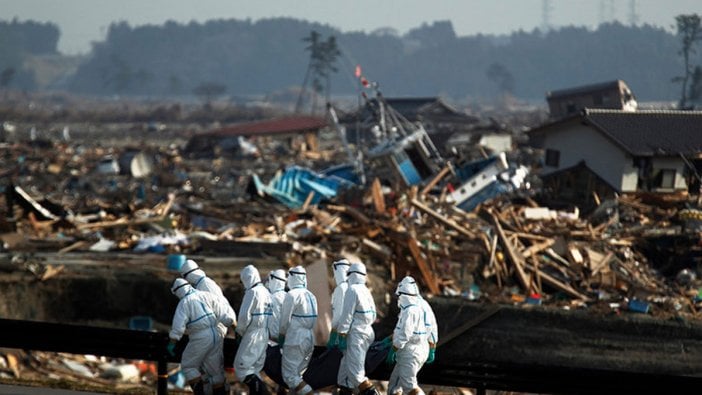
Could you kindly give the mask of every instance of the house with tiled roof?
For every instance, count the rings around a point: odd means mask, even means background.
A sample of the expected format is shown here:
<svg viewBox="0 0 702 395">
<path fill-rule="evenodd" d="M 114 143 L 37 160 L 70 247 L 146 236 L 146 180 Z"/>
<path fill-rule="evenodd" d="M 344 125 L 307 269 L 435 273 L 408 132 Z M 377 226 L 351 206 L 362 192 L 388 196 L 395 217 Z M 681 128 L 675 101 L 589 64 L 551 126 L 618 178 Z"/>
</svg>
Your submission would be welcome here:
<svg viewBox="0 0 702 395">
<path fill-rule="evenodd" d="M 606 109 L 585 109 L 579 113 L 541 126 L 529 131 L 531 145 L 543 149 L 544 157 L 540 172 L 546 189 L 564 198 L 579 202 L 591 200 L 596 195 L 600 196 L 615 193 L 646 192 L 661 193 L 695 190 L 699 187 L 699 179 L 696 175 L 702 171 L 702 111 L 629 111 Z"/>
</svg>

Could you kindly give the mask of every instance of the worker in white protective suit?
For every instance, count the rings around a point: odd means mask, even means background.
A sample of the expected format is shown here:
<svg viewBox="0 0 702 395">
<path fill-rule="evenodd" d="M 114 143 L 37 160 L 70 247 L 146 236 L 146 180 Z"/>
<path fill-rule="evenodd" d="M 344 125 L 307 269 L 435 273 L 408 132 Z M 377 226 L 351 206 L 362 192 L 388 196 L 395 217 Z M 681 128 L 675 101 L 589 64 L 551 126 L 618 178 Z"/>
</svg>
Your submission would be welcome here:
<svg viewBox="0 0 702 395">
<path fill-rule="evenodd" d="M 421 308 L 423 313 L 423 317 L 428 337 L 429 351 L 428 357 L 425 363 L 429 364 L 434 363 L 436 346 L 438 342 L 438 327 L 435 315 L 429 303 L 422 296 L 420 292 L 418 292 L 418 303 Z M 410 276 L 406 276 L 401 280 L 400 284 L 408 283 L 417 285 L 414 278 Z M 395 295 L 399 295 L 399 285 Z"/>
<path fill-rule="evenodd" d="M 337 328 L 340 316 L 343 309 L 344 296 L 348 287 L 347 274 L 351 263 L 346 259 L 342 259 L 337 261 L 333 262 L 332 266 L 334 278 L 336 285 L 333 291 L 331 301 L 332 314 L 331 329 L 330 335 L 327 344 L 327 348 L 334 348 L 338 347 L 338 332 Z"/>
<path fill-rule="evenodd" d="M 395 394 L 402 393 L 410 395 L 423 395 L 424 393 L 418 385 L 417 374 L 427 359 L 429 352 L 429 345 L 427 339 L 427 334 L 423 311 L 419 304 L 417 287 L 415 283 L 406 282 L 399 285 L 398 290 L 398 305 L 400 309 L 399 319 L 392 336 L 392 346 L 387 355 L 386 362 L 390 364 L 396 364 L 391 374 L 388 385 L 388 394 Z"/>
<path fill-rule="evenodd" d="M 353 263 L 348 270 L 348 288 L 344 297 L 343 308 L 338 322 L 339 342 L 339 348 L 344 354 L 341 360 L 337 378 L 340 395 L 351 395 L 357 386 L 361 395 L 377 395 L 378 393 L 374 386 L 365 375 L 365 361 L 367 352 L 375 337 L 372 325 L 376 318 L 376 306 L 371 293 L 366 285 L 366 266 L 362 263 Z"/>
<path fill-rule="evenodd" d="M 272 314 L 268 322 L 269 340 L 274 343 L 277 343 L 279 332 L 279 325 L 282 307 L 286 294 L 285 290 L 287 279 L 285 270 L 278 269 L 269 273 L 267 287 L 271 295 L 271 310 Z"/>
<path fill-rule="evenodd" d="M 269 292 L 262 283 L 258 270 L 252 265 L 246 265 L 239 274 L 245 290 L 239 313 L 239 322 L 236 329 L 237 335 L 240 339 L 234 363 L 236 378 L 248 386 L 251 395 L 268 394 L 267 387 L 260 377 L 260 373 L 264 366 L 268 341 L 268 321 L 272 315 L 271 308 L 271 297 Z"/>
<path fill-rule="evenodd" d="M 229 302 L 224 295 L 219 285 L 209 277 L 205 273 L 194 260 L 189 259 L 179 268 L 180 275 L 190 283 L 196 290 L 201 291 L 210 292 L 219 298 L 222 303 L 226 304 L 230 310 L 230 314 L 236 317 L 235 313 Z M 227 327 L 219 324 L 219 328 L 223 336 L 226 336 L 227 331 Z"/>
<path fill-rule="evenodd" d="M 307 368 L 313 352 L 315 342 L 313 329 L 317 318 L 317 302 L 315 297 L 307 288 L 306 270 L 301 266 L 296 266 L 288 271 L 288 290 L 281 311 L 281 316 L 279 330 L 279 343 L 282 348 L 282 373 L 283 379 L 290 390 L 296 394 L 303 395 L 310 394 L 314 391 L 303 379 L 302 375 Z"/>
<path fill-rule="evenodd" d="M 231 310 L 212 294 L 195 290 L 185 279 L 177 278 L 171 288 L 172 293 L 180 299 L 173 318 L 172 326 L 169 336 L 168 352 L 174 356 L 175 344 L 186 333 L 189 337 L 188 343 L 182 354 L 181 367 L 187 381 L 196 395 L 204 395 L 204 385 L 201 375 L 201 370 L 211 377 L 213 395 L 225 395 L 225 378 L 224 374 L 223 345 L 224 337 L 217 328 L 218 322 L 230 328 L 235 324 L 235 317 L 230 314 Z"/>
</svg>

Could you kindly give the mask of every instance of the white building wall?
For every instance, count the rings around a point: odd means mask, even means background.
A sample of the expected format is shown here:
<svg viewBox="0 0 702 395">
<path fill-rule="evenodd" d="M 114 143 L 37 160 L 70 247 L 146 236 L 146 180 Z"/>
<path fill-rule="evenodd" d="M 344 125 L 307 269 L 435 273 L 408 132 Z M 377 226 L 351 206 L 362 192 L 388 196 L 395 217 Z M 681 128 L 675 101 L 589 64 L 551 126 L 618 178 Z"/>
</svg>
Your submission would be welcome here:
<svg viewBox="0 0 702 395">
<path fill-rule="evenodd" d="M 675 169 L 676 173 L 674 187 L 675 190 L 687 190 L 688 187 L 683 175 L 684 174 L 686 165 L 680 158 L 670 157 L 672 158 L 655 158 L 651 161 L 654 175 L 658 170 L 665 169 Z"/>
<path fill-rule="evenodd" d="M 626 192 L 636 190 L 636 170 L 633 166 L 633 159 L 612 141 L 591 127 L 576 123 L 569 123 L 561 126 L 558 131 L 551 131 L 544 136 L 543 149 L 552 149 L 560 152 L 558 167 L 544 166 L 543 171 L 544 175 L 567 168 L 573 167 L 582 161 L 599 176 L 617 190 Z"/>
</svg>

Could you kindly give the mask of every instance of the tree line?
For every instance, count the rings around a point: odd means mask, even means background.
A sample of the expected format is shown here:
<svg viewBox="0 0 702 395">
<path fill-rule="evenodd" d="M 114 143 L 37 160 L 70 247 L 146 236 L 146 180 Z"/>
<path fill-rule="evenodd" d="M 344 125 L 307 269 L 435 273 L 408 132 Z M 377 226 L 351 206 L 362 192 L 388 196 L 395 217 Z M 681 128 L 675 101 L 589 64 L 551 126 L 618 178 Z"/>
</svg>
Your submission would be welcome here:
<svg viewBox="0 0 702 395">
<path fill-rule="evenodd" d="M 491 35 L 457 36 L 450 22 L 442 21 L 422 25 L 402 35 L 388 28 L 372 32 L 344 32 L 327 25 L 288 18 L 273 18 L 256 21 L 233 19 L 184 24 L 173 22 L 163 24 L 132 27 L 124 22 L 111 24 L 104 41 L 94 43 L 90 54 L 62 88 L 75 92 L 106 95 L 177 96 L 198 94 L 211 96 L 224 94 L 235 98 L 268 95 L 302 86 L 310 68 L 312 39 L 322 44 L 333 37 L 338 53 L 332 68 L 319 74 L 323 79 L 310 81 L 313 90 L 319 90 L 321 84 L 330 89 L 332 95 L 356 95 L 360 87 L 354 75 L 355 66 L 361 64 L 365 78 L 378 82 L 386 96 L 446 96 L 461 100 L 476 100 L 496 98 L 506 95 L 536 101 L 543 100 L 547 91 L 618 79 L 625 80 L 640 101 L 679 101 L 683 80 L 688 92 L 694 79 L 695 65 L 702 64 L 699 54 L 691 44 L 687 59 L 681 56 L 681 32 L 647 25 L 626 26 L 616 22 L 601 25 L 595 29 L 571 26 L 549 31 L 518 31 L 508 35 Z M 0 45 L 0 60 L 5 49 Z"/>
</svg>

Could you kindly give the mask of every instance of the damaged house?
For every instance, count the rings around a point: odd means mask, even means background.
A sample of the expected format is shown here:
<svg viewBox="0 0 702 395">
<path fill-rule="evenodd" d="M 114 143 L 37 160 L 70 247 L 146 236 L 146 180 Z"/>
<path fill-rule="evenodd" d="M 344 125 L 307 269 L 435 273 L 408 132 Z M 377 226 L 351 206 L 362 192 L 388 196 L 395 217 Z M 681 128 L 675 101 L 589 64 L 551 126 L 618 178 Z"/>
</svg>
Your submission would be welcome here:
<svg viewBox="0 0 702 395">
<path fill-rule="evenodd" d="M 610 81 L 548 92 L 546 96 L 551 118 L 557 119 L 576 114 L 586 108 L 593 108 L 616 109 L 627 111 L 636 111 L 638 106 L 635 97 L 631 90 L 624 81 L 620 80 Z"/>
<path fill-rule="evenodd" d="M 191 156 L 202 157 L 225 155 L 230 156 L 240 154 L 255 154 L 257 145 L 274 141 L 278 143 L 280 148 L 291 152 L 304 151 L 316 151 L 318 147 L 319 132 L 328 125 L 325 119 L 312 116 L 290 116 L 267 120 L 237 124 L 194 136 L 189 140 L 185 148 L 185 153 Z"/>
<path fill-rule="evenodd" d="M 702 168 L 702 112 L 680 111 L 641 111 L 635 112 L 605 109 L 586 109 L 579 113 L 536 128 L 528 132 L 532 145 L 544 150 L 544 159 L 540 173 L 544 182 L 544 189 L 559 201 L 568 201 L 586 208 L 595 205 L 598 199 L 618 193 L 675 193 L 693 191 L 697 192 L 700 186 L 698 174 Z"/>
</svg>

